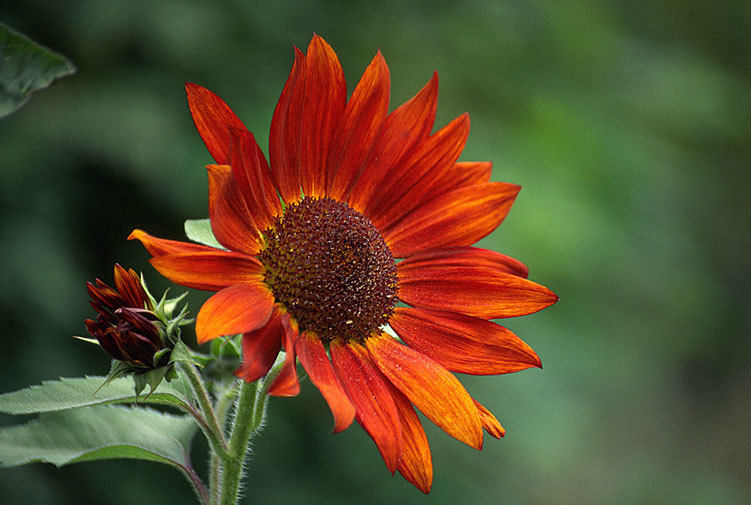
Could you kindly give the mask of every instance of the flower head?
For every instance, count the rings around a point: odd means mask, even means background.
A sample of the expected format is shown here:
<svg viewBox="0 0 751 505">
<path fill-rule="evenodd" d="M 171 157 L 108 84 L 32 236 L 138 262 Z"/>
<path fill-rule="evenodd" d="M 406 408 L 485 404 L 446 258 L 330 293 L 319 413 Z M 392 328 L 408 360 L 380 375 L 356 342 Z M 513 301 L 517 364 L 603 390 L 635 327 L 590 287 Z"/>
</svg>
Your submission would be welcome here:
<svg viewBox="0 0 751 505">
<path fill-rule="evenodd" d="M 286 353 L 284 367 L 269 389 L 271 395 L 290 396 L 300 391 L 295 370 L 298 359 L 331 408 L 337 433 L 357 420 L 375 442 L 387 466 L 427 493 L 432 483 L 432 464 L 427 439 L 414 407 L 450 435 L 478 450 L 482 446 L 483 428 L 493 437 L 503 437 L 504 430 L 488 409 L 472 399 L 452 372 L 480 375 L 507 373 L 541 365 L 533 350 L 509 330 L 489 320 L 536 313 L 558 300 L 550 290 L 527 279 L 527 268 L 516 259 L 471 245 L 490 233 L 504 220 L 520 188 L 516 185 L 490 181 L 490 162 L 456 162 L 468 137 L 469 117 L 464 114 L 432 133 L 437 99 L 437 73 L 413 98 L 389 113 L 389 70 L 379 51 L 349 98 L 338 57 L 322 38 L 314 36 L 305 54 L 295 48 L 295 61 L 271 120 L 269 163 L 250 132 L 219 97 L 196 84 L 187 84 L 188 103 L 198 131 L 217 165 L 209 165 L 209 212 L 213 233 L 223 249 L 156 238 L 139 229 L 130 234 L 149 250 L 153 267 L 178 284 L 216 292 L 197 313 L 196 331 L 199 344 L 224 335 L 243 333 L 243 362 L 235 375 L 251 382 L 266 375 L 282 347 Z"/>
<path fill-rule="evenodd" d="M 166 347 L 161 336 L 153 303 L 145 290 L 137 273 L 131 269 L 127 271 L 117 263 L 114 268 L 114 289 L 99 279 L 95 280 L 96 285 L 87 281 L 87 289 L 91 298 L 90 303 L 98 313 L 97 320 L 88 319 L 84 321 L 88 331 L 99 343 L 103 349 L 115 359 L 139 368 L 150 369 L 160 365 L 154 361 L 154 355 Z"/>
</svg>

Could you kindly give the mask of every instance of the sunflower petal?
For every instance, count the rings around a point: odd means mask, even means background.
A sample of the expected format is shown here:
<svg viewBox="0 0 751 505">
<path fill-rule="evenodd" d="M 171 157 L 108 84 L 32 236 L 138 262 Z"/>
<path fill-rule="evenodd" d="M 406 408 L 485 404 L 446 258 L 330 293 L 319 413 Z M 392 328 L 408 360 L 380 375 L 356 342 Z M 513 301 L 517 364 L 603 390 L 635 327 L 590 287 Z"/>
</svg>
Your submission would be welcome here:
<svg viewBox="0 0 751 505">
<path fill-rule="evenodd" d="M 483 427 L 487 433 L 495 438 L 499 439 L 505 436 L 506 431 L 493 414 L 485 407 L 474 399 L 473 401 L 478 410 L 481 422 Z"/>
<path fill-rule="evenodd" d="M 268 393 L 271 396 L 296 396 L 299 392 L 300 388 L 297 376 L 296 363 L 295 342 L 298 337 L 298 327 L 296 321 L 293 320 L 288 313 L 281 314 L 281 322 L 283 329 L 283 340 L 285 352 L 285 361 L 279 374 L 269 388 Z"/>
<path fill-rule="evenodd" d="M 400 418 L 388 385 L 384 378 L 369 356 L 367 350 L 359 344 L 351 342 L 345 344 L 335 339 L 330 346 L 333 368 L 335 373 L 356 410 L 356 418 L 376 444 L 387 467 L 393 475 L 397 469 L 402 453 L 402 438 Z"/>
<path fill-rule="evenodd" d="M 456 377 L 430 358 L 399 343 L 390 336 L 383 334 L 381 336 L 369 338 L 366 343 L 369 352 L 381 372 L 429 419 L 448 434 L 474 448 L 478 449 L 482 448 L 482 429 L 478 413 L 469 395 Z"/>
<path fill-rule="evenodd" d="M 432 458 L 427 438 L 421 423 L 410 401 L 394 386 L 390 385 L 391 393 L 398 411 L 401 424 L 403 446 L 401 459 L 398 466 L 398 471 L 404 478 L 426 494 L 430 492 L 433 477 Z"/>
<path fill-rule="evenodd" d="M 231 250 L 252 254 L 258 253 L 262 245 L 262 240 L 259 228 L 254 222 L 228 165 L 208 165 L 209 191 L 209 213 L 212 230 L 219 243 Z"/>
<path fill-rule="evenodd" d="M 327 42 L 315 34 L 310 43 L 306 54 L 304 99 L 301 105 L 302 109 L 299 116 L 302 122 L 300 129 L 300 172 L 303 191 L 307 196 L 318 197 L 325 196 L 325 187 L 326 165 L 329 151 L 336 129 L 341 121 L 347 99 L 346 85 L 342 69 L 337 56 Z"/>
<path fill-rule="evenodd" d="M 273 180 L 275 185 L 285 202 L 290 203 L 300 200 L 300 156 L 299 152 L 300 132 L 303 122 L 301 118 L 301 108 L 305 93 L 305 57 L 299 49 L 295 48 L 295 61 L 274 112 L 271 123 L 269 142 L 269 157 Z"/>
<path fill-rule="evenodd" d="M 211 291 L 218 291 L 232 285 L 248 283 L 261 282 L 264 268 L 256 258 L 245 254 L 228 251 L 219 251 L 214 249 L 208 252 L 172 254 L 153 257 L 150 262 L 159 273 L 176 283 L 190 288 Z"/>
<path fill-rule="evenodd" d="M 501 374 L 514 372 L 532 367 L 542 367 L 539 358 L 531 348 L 509 330 L 487 320 L 455 313 L 405 307 L 396 307 L 389 324 L 403 341 L 413 349 L 435 360 L 449 371 L 477 375 Z"/>
<path fill-rule="evenodd" d="M 230 143 L 229 127 L 246 130 L 245 126 L 224 101 L 212 92 L 198 85 L 191 83 L 186 83 L 186 91 L 190 110 L 197 129 L 211 155 L 218 164 L 226 164 Z"/>
<path fill-rule="evenodd" d="M 335 424 L 333 432 L 338 433 L 348 428 L 354 419 L 356 410 L 335 375 L 329 358 L 320 339 L 310 332 L 302 332 L 295 345 L 298 357 L 302 365 L 307 372 L 313 384 L 317 387 L 328 404 L 334 417 Z"/>
<path fill-rule="evenodd" d="M 243 334 L 242 341 L 242 364 L 234 371 L 234 375 L 248 382 L 254 382 L 268 373 L 281 349 L 283 329 L 278 311 L 273 310 L 269 320 L 262 328 Z"/>
<path fill-rule="evenodd" d="M 271 173 L 265 157 L 252 134 L 246 130 L 233 129 L 231 132 L 232 136 L 232 142 L 229 154 L 229 162 L 235 180 L 249 212 L 258 229 L 264 230 L 272 224 L 274 217 L 281 214 L 282 210 L 278 195 L 271 178 Z"/>
<path fill-rule="evenodd" d="M 415 208 L 440 195 L 459 188 L 468 186 L 489 183 L 492 172 L 492 162 L 457 162 L 447 171 L 433 179 L 430 191 L 423 196 L 415 207 Z"/>
<path fill-rule="evenodd" d="M 530 314 L 546 308 L 556 302 L 558 298 L 553 292 L 541 285 L 518 276 L 498 270 L 472 266 L 446 266 L 425 262 L 421 268 L 397 268 L 399 279 L 399 299 L 412 306 L 460 313 L 485 319 L 491 319 L 520 316 Z"/>
<path fill-rule="evenodd" d="M 127 239 L 130 240 L 139 240 L 142 244 L 152 256 L 187 253 L 214 253 L 221 250 L 212 247 L 179 241 L 157 238 L 140 229 L 136 229 L 131 232 Z"/>
<path fill-rule="evenodd" d="M 415 149 L 403 162 L 403 167 L 372 210 L 372 213 L 368 216 L 377 228 L 386 229 L 406 215 L 424 199 L 434 192 L 436 184 L 452 167 L 464 148 L 469 132 L 470 123 L 468 114 L 463 114 L 432 135 Z"/>
<path fill-rule="evenodd" d="M 430 81 L 411 99 L 396 109 L 386 118 L 384 126 L 362 171 L 349 196 L 349 205 L 368 217 L 377 200 L 381 197 L 385 184 L 398 174 L 401 167 L 401 161 L 421 142 L 428 137 L 433 126 L 437 102 L 438 77 L 435 72 Z"/>
<path fill-rule="evenodd" d="M 429 249 L 450 246 L 467 246 L 473 244 L 493 231 L 505 218 L 519 190 L 519 186 L 495 182 L 485 184 L 460 188 L 440 196 L 413 211 L 395 225 L 384 232 L 384 237 L 395 257 L 406 257 L 417 252 Z"/>
<path fill-rule="evenodd" d="M 274 304 L 273 294 L 265 284 L 259 281 L 255 283 L 247 283 L 230 286 L 216 293 L 205 302 L 197 314 L 196 325 L 195 329 L 198 343 L 201 344 L 220 336 L 251 332 L 264 326 L 269 320 Z"/>
<path fill-rule="evenodd" d="M 346 106 L 342 119 L 338 126 L 329 154 L 327 181 L 327 195 L 337 200 L 342 200 L 359 175 L 365 161 L 371 150 L 380 131 L 388 111 L 390 84 L 388 67 L 380 51 L 378 51 L 359 82 Z"/>
<path fill-rule="evenodd" d="M 528 277 L 528 268 L 521 262 L 513 258 L 491 250 L 481 248 L 461 246 L 463 247 L 451 247 L 435 249 L 419 252 L 399 263 L 398 267 L 401 275 L 407 277 L 410 272 L 416 271 L 428 265 L 434 268 L 472 267 L 479 269 L 487 269 L 491 271 L 501 271 L 524 278 Z"/>
</svg>

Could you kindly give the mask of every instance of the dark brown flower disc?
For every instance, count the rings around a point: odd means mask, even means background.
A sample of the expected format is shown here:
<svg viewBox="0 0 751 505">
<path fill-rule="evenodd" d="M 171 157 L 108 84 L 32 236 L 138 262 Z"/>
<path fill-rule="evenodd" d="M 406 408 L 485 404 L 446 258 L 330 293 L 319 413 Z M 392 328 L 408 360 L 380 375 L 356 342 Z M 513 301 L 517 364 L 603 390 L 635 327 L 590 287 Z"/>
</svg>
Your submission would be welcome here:
<svg viewBox="0 0 751 505">
<path fill-rule="evenodd" d="M 282 303 L 298 323 L 300 331 L 311 330 L 326 343 L 337 337 L 345 341 L 352 339 L 363 341 L 374 330 L 387 323 L 393 311 L 397 297 L 397 277 L 395 261 L 382 236 L 369 220 L 344 203 L 328 198 L 306 198 L 289 205 L 282 216 L 276 218 L 272 227 L 265 231 L 267 245 L 259 256 L 266 268 L 265 280 L 272 290 L 276 300 Z"/>
</svg>

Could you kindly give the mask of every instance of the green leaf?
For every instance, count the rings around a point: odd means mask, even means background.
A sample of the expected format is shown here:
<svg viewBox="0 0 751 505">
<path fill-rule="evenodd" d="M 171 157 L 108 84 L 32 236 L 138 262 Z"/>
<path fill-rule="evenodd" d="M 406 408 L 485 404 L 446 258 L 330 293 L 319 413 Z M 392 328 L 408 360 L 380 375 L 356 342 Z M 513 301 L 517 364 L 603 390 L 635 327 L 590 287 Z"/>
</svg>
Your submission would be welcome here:
<svg viewBox="0 0 751 505">
<path fill-rule="evenodd" d="M 34 42 L 25 36 L 0 23 L 0 117 L 6 116 L 20 107 L 27 101 L 33 92 L 47 87 L 54 81 L 62 77 L 73 74 L 77 69 L 67 58 L 48 49 Z"/>
<path fill-rule="evenodd" d="M 135 402 L 133 379 L 129 377 L 113 379 L 110 383 L 101 388 L 106 377 L 96 376 L 83 378 L 65 378 L 54 381 L 49 381 L 21 390 L 0 395 L 0 412 L 11 414 L 28 414 L 57 411 L 94 405 Z M 146 398 L 141 398 L 139 402 L 165 405 L 186 409 L 186 394 L 174 384 L 162 383 L 158 390 Z"/>
<path fill-rule="evenodd" d="M 190 240 L 197 242 L 201 244 L 220 249 L 225 249 L 217 240 L 213 233 L 209 219 L 189 219 L 185 221 L 184 227 L 186 235 Z"/>
<path fill-rule="evenodd" d="M 88 408 L 41 414 L 39 418 L 20 425 L 0 429 L 0 466 L 9 467 L 35 462 L 45 462 L 60 466 L 77 462 L 117 458 L 143 459 L 169 464 L 184 470 L 189 466 L 189 447 L 198 425 L 189 416 L 175 416 L 144 408 L 119 406 L 96 406 Z"/>
</svg>

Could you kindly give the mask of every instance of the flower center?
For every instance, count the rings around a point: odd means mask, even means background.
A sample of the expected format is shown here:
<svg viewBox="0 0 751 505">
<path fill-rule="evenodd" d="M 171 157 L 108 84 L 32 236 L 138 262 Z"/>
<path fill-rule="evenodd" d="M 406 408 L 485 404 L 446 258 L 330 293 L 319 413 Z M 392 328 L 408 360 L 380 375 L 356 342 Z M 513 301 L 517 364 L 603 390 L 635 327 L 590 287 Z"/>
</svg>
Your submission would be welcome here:
<svg viewBox="0 0 751 505">
<path fill-rule="evenodd" d="M 288 206 L 283 216 L 275 218 L 274 225 L 265 231 L 267 245 L 258 256 L 266 268 L 265 281 L 271 288 L 277 302 L 282 303 L 298 323 L 300 331 L 307 330 L 314 332 L 322 341 L 329 342 L 335 338 L 363 341 L 375 330 L 388 322 L 395 306 L 398 286 L 395 261 L 384 239 L 370 221 L 344 203 L 328 198 L 305 198 Z"/>
</svg>

